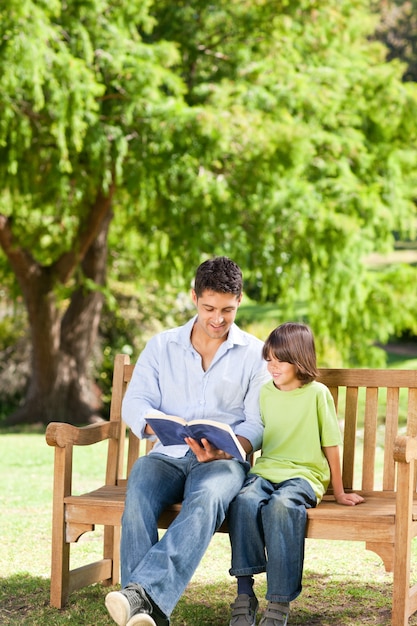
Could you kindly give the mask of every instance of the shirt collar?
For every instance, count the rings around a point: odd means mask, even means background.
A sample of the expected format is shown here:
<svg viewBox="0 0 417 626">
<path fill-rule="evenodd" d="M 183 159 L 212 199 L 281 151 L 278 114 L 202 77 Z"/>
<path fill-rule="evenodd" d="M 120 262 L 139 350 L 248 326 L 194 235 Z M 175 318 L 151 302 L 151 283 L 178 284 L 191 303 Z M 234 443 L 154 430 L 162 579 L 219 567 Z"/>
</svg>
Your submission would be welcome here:
<svg viewBox="0 0 417 626">
<path fill-rule="evenodd" d="M 225 343 L 228 347 L 232 347 L 235 345 L 246 345 L 248 342 L 245 334 L 234 322 L 229 331 L 227 339 Z M 191 332 L 195 322 L 197 319 L 197 315 L 196 315 L 179 329 L 178 342 L 188 348 L 191 346 Z"/>
</svg>

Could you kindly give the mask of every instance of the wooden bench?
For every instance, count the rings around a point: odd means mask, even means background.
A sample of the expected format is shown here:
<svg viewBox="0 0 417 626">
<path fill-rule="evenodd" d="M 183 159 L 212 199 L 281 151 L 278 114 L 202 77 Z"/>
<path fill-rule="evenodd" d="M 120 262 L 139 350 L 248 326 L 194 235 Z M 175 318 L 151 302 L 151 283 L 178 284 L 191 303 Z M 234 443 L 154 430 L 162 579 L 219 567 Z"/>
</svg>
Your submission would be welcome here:
<svg viewBox="0 0 417 626">
<path fill-rule="evenodd" d="M 406 626 L 409 617 L 417 610 L 417 584 L 410 588 L 411 543 L 417 532 L 416 472 L 417 444 L 417 371 L 356 369 L 321 369 L 319 379 L 329 387 L 336 403 L 344 437 L 343 452 L 343 480 L 345 489 L 360 491 L 367 501 L 359 506 L 347 507 L 336 504 L 329 494 L 318 507 L 308 511 L 307 538 L 360 541 L 382 558 L 386 571 L 393 572 L 392 626 Z M 117 355 L 115 360 L 110 421 L 80 428 L 64 423 L 49 423 L 46 432 L 47 443 L 55 448 L 53 508 L 51 589 L 50 598 L 51 605 L 59 608 L 65 605 L 72 591 L 99 581 L 112 586 L 119 582 L 119 547 L 121 516 L 123 511 L 127 476 L 140 452 L 149 450 L 126 428 L 121 419 L 122 398 L 131 377 L 133 366 L 126 355 Z M 72 495 L 72 469 L 73 447 L 89 445 L 108 439 L 107 467 L 104 486 L 83 495 Z M 95 525 L 104 525 L 103 559 L 70 571 L 70 547 L 83 533 L 94 529 Z M 180 504 L 166 510 L 160 520 L 160 527 L 165 529 L 177 514 Z M 355 471 L 359 476 L 359 482 L 354 481 Z M 382 446 L 376 445 L 382 434 Z M 376 472 L 376 463 L 383 468 Z M 220 530 L 228 531 L 225 523 Z M 379 449 L 383 458 L 378 458 Z"/>
</svg>

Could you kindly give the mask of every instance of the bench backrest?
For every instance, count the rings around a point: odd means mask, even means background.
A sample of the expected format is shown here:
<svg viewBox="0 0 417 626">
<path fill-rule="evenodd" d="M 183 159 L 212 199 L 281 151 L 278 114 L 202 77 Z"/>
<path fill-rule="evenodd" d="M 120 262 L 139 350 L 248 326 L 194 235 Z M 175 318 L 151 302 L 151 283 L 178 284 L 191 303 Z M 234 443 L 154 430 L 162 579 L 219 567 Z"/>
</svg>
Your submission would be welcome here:
<svg viewBox="0 0 417 626">
<path fill-rule="evenodd" d="M 396 482 L 395 464 L 393 458 L 395 438 L 398 433 L 417 436 L 417 371 L 411 370 L 364 369 L 335 369 L 321 368 L 319 372 L 319 380 L 328 386 L 334 399 L 340 421 L 340 425 L 343 437 L 342 471 L 345 490 L 352 489 L 394 491 Z M 132 375 L 133 367 L 127 355 L 117 355 L 115 361 L 110 420 L 119 424 L 114 440 L 110 438 L 107 465 L 106 484 L 116 484 L 126 480 L 135 461 L 140 454 L 146 454 L 153 447 L 150 442 L 140 441 L 131 431 L 127 430 L 121 419 L 121 407 L 124 394 Z M 127 440 L 127 453 L 124 447 Z"/>
<path fill-rule="evenodd" d="M 394 458 L 394 445 L 397 434 L 405 434 L 413 436 L 417 435 L 417 371 L 411 370 L 365 369 L 321 369 L 319 380 L 328 386 L 334 398 L 343 434 L 343 457 L 342 464 L 343 482 L 345 489 L 350 489 L 394 491 L 396 484 L 396 476 Z M 355 471 L 359 476 L 355 482 Z"/>
</svg>

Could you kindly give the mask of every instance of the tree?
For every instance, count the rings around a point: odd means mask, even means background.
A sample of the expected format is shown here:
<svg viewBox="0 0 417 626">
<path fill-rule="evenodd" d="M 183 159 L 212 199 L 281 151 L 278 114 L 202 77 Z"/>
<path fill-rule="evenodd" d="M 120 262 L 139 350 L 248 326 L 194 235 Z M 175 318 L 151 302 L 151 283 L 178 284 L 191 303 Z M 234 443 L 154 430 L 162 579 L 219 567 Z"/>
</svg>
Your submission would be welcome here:
<svg viewBox="0 0 417 626">
<path fill-rule="evenodd" d="M 394 230 L 410 233 L 417 165 L 410 143 L 417 135 L 417 98 L 414 86 L 401 84 L 401 67 L 385 63 L 382 46 L 367 39 L 374 27 L 365 2 L 308 1 L 271 3 L 266 0 L 202 2 L 135 1 L 117 6 L 105 0 L 91 2 L 20 3 L 16 2 L 1 12 L 0 85 L 0 169 L 2 212 L 0 242 L 23 293 L 32 335 L 32 375 L 25 405 L 13 416 L 13 421 L 86 420 L 96 411 L 91 401 L 88 365 L 106 290 L 106 268 L 120 279 L 132 280 L 135 275 L 188 282 L 197 263 L 213 253 L 230 254 L 244 267 L 248 290 L 260 300 L 278 301 L 283 317 L 297 316 L 301 304 L 323 347 L 334 341 L 342 358 L 369 359 L 369 345 L 409 322 L 416 303 L 411 296 L 401 310 L 391 310 L 401 276 L 392 285 L 383 273 L 371 274 L 363 260 L 371 251 L 392 248 Z M 113 244 L 107 261 L 109 236 Z"/>
<path fill-rule="evenodd" d="M 97 335 L 106 276 L 108 230 L 113 214 L 112 204 L 121 168 L 133 134 L 141 134 L 141 118 L 152 118 L 154 108 L 172 105 L 179 82 L 163 67 L 174 50 L 163 44 L 150 47 L 142 44 L 137 32 L 138 22 L 145 28 L 149 22 L 146 2 L 130 2 L 128 7 L 112 7 L 111 3 L 97 2 L 89 7 L 83 3 L 36 3 L 11 2 L 1 13 L 2 45 L 1 54 L 0 173 L 3 213 L 0 218 L 0 242 L 21 289 L 29 320 L 32 348 L 32 374 L 25 404 L 13 415 L 13 421 L 45 421 L 65 419 L 70 415 L 73 421 L 85 422 L 98 409 L 91 398 L 91 382 L 88 378 L 91 350 Z"/>
<path fill-rule="evenodd" d="M 194 129 L 180 132 L 186 145 L 186 162 L 201 172 L 195 187 L 201 186 L 200 202 L 207 212 L 196 217 L 195 228 L 199 228 L 201 238 L 194 244 L 210 254 L 213 228 L 221 241 L 221 248 L 235 255 L 249 272 L 249 291 L 259 300 L 278 301 L 281 315 L 288 317 L 298 316 L 301 307 L 320 338 L 322 360 L 331 351 L 345 362 L 366 363 L 381 361 L 382 352 L 371 351 L 374 340 L 383 342 L 405 327 L 416 329 L 412 314 L 414 296 L 404 303 L 404 284 L 415 279 L 415 269 L 401 265 L 392 269 L 368 267 L 366 259 L 373 250 L 386 251 L 392 249 L 395 231 L 415 238 L 416 155 L 414 150 L 416 95 L 414 86 L 400 84 L 403 69 L 397 62 L 385 63 L 385 48 L 369 40 L 376 23 L 365 2 L 298 2 L 279 10 L 269 2 L 262 3 L 262 16 L 254 12 L 255 3 L 216 3 L 216 9 L 200 2 L 193 21 L 187 19 L 189 4 L 160 1 L 154 4 L 157 25 L 149 37 L 157 38 L 161 34 L 179 43 L 180 61 L 177 69 L 187 86 L 187 103 L 205 107 L 207 149 L 197 154 Z M 165 197 L 167 210 L 175 211 L 175 221 L 169 224 L 170 242 L 168 257 L 173 263 L 198 198 L 198 189 L 189 194 L 175 188 L 176 178 L 172 175 Z M 162 233 L 167 212 L 161 212 L 163 222 L 155 216 L 147 222 Z M 392 306 L 397 300 L 403 303 L 401 307 Z M 193 238 L 185 251 L 192 250 Z"/>
</svg>

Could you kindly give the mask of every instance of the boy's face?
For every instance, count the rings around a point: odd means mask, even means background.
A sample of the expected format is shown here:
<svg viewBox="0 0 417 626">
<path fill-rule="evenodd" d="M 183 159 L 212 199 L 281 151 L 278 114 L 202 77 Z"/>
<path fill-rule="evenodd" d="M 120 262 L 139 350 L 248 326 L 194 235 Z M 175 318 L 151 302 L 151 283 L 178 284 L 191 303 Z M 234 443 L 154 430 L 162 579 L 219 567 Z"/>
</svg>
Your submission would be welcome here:
<svg viewBox="0 0 417 626">
<path fill-rule="evenodd" d="M 295 365 L 287 362 L 278 360 L 274 355 L 270 354 L 268 358 L 266 359 L 268 372 L 271 374 L 275 386 L 282 391 L 289 391 L 301 387 L 301 382 L 297 377 L 297 369 Z"/>
<path fill-rule="evenodd" d="M 233 294 L 215 292 L 211 290 L 205 290 L 199 298 L 192 289 L 192 300 L 196 306 L 198 315 L 195 328 L 198 332 L 202 332 L 212 339 L 225 339 L 235 319 L 238 308 L 242 298 L 242 293 L 239 297 Z"/>
</svg>

